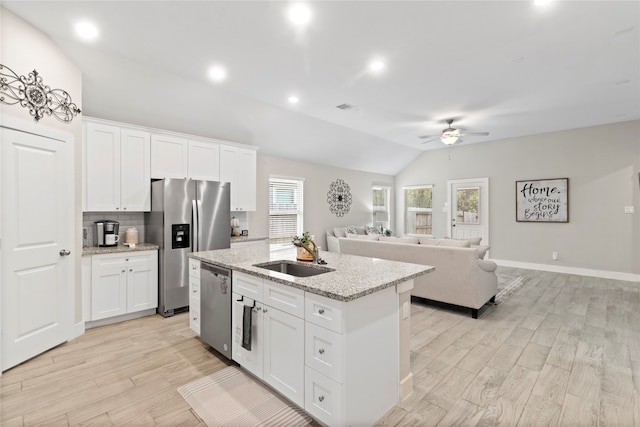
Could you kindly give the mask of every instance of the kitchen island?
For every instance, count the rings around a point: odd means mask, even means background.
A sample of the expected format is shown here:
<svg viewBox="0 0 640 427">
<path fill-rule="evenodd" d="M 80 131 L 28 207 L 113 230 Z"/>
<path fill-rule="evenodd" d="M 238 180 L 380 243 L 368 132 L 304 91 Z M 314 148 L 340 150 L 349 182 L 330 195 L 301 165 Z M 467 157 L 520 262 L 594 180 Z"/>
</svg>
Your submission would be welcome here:
<svg viewBox="0 0 640 427">
<path fill-rule="evenodd" d="M 232 348 L 233 360 L 324 424 L 331 426 L 372 425 L 397 403 L 412 392 L 413 382 L 409 364 L 410 296 L 414 278 L 432 271 L 434 267 L 327 252 L 320 253 L 327 265 L 296 262 L 295 249 L 273 252 L 266 246 L 244 247 L 192 253 L 192 269 L 197 261 L 232 270 Z M 307 272 L 311 269 L 328 269 L 320 274 L 307 277 L 298 277 L 264 268 L 257 265 L 278 264 L 273 261 L 283 261 L 297 265 Z M 243 339 L 243 327 L 246 323 L 246 307 L 252 307 L 250 344 Z"/>
</svg>

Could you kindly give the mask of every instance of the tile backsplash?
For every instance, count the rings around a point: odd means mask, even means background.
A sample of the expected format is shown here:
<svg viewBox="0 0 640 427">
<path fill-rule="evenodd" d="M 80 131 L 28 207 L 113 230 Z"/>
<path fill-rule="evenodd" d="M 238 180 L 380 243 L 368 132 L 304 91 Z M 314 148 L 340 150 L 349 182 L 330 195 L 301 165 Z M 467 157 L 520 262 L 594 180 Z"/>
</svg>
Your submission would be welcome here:
<svg viewBox="0 0 640 427">
<path fill-rule="evenodd" d="M 124 243 L 124 235 L 127 228 L 134 227 L 139 231 L 139 243 L 146 242 L 145 235 L 144 212 L 131 212 L 127 213 L 107 212 L 83 212 L 83 226 L 87 231 L 87 236 L 86 243 L 83 239 L 83 246 L 94 246 L 94 221 L 103 220 L 113 220 L 119 222 L 119 229 L 120 241 Z M 248 230 L 249 226 L 248 221 L 248 215 L 246 211 L 239 211 L 237 212 L 231 212 L 231 217 L 236 217 L 240 223 L 240 230 Z"/>
<path fill-rule="evenodd" d="M 139 243 L 145 242 L 145 236 L 144 213 L 142 212 L 119 213 L 105 212 L 83 212 L 83 226 L 87 231 L 87 236 L 86 243 L 84 240 L 82 245 L 94 246 L 94 221 L 103 220 L 113 220 L 119 222 L 119 231 L 120 241 L 124 243 L 124 235 L 127 229 L 134 226 L 139 232 Z"/>
</svg>

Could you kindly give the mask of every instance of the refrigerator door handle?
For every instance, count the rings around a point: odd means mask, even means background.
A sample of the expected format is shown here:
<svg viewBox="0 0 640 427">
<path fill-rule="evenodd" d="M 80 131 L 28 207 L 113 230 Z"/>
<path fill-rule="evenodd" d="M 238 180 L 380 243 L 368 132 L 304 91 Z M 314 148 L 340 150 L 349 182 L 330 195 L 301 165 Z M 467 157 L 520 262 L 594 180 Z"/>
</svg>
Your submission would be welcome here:
<svg viewBox="0 0 640 427">
<path fill-rule="evenodd" d="M 197 206 L 197 201 L 192 199 L 192 211 L 193 221 L 192 240 L 193 244 L 192 251 L 195 252 L 199 251 L 199 210 Z"/>
<path fill-rule="evenodd" d="M 200 200 L 195 201 L 197 209 L 198 225 L 197 231 L 198 245 L 198 251 L 202 250 L 199 246 L 199 243 L 202 239 L 203 238 L 199 222 L 203 217 L 202 212 L 202 204 Z"/>
</svg>

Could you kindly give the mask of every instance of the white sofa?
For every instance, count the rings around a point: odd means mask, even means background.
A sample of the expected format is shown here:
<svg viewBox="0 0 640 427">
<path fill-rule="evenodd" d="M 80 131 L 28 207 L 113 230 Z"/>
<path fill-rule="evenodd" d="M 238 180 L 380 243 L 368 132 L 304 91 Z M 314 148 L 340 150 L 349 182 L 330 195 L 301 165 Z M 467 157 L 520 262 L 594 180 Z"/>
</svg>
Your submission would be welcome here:
<svg viewBox="0 0 640 427">
<path fill-rule="evenodd" d="M 432 239 L 412 237 L 399 238 L 380 236 L 376 239 L 372 237 L 356 236 L 347 238 L 337 238 L 341 253 L 435 266 L 435 270 L 414 280 L 414 287 L 410 295 L 426 299 L 469 308 L 474 319 L 478 318 L 478 311 L 485 303 L 494 301 L 497 290 L 498 280 L 495 272 L 497 265 L 493 261 L 482 259 L 488 247 L 480 246 L 471 247 L 471 242 L 448 239 Z"/>
</svg>

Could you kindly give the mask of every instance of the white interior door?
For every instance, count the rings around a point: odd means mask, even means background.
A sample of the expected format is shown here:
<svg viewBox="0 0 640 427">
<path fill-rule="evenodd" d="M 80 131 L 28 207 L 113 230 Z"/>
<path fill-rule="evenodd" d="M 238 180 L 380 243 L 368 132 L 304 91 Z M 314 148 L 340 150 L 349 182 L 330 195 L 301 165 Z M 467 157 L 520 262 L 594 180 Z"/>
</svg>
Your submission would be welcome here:
<svg viewBox="0 0 640 427">
<path fill-rule="evenodd" d="M 73 141 L 71 136 L 52 131 L 55 137 L 39 135 L 11 128 L 1 127 L 2 217 L 2 269 L 1 306 L 2 328 L 0 365 L 3 371 L 22 362 L 71 338 L 73 326 L 73 257 L 69 256 L 74 241 L 73 214 Z"/>
<path fill-rule="evenodd" d="M 476 178 L 478 179 L 448 180 L 448 203 L 449 209 L 448 234 L 451 238 L 464 239 L 475 237 L 482 237 L 482 244 L 489 245 L 489 185 L 488 178 Z"/>
</svg>

